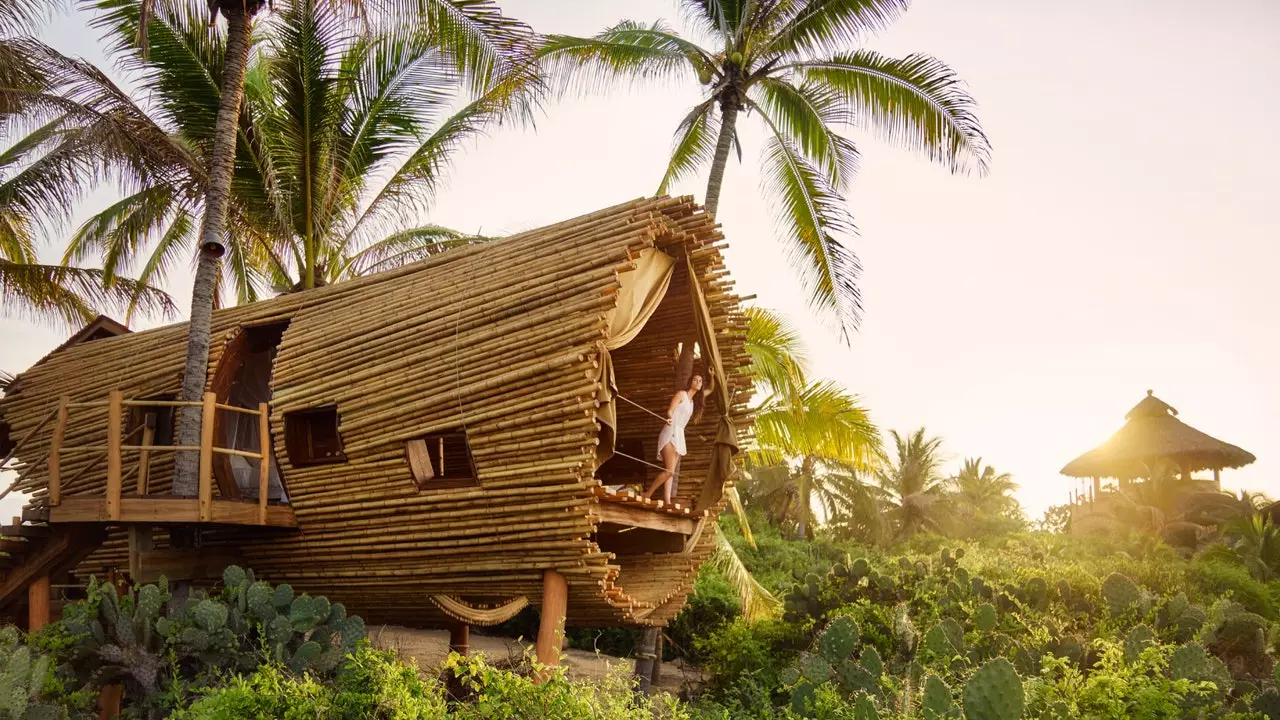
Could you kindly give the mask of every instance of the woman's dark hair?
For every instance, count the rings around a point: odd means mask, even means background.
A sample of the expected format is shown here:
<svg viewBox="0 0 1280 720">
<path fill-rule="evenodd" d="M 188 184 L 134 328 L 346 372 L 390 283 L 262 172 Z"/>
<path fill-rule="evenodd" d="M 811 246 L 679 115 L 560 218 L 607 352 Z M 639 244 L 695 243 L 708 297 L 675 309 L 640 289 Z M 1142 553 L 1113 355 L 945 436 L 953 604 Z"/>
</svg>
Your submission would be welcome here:
<svg viewBox="0 0 1280 720">
<path fill-rule="evenodd" d="M 705 391 L 707 380 L 700 372 L 695 372 L 691 374 L 684 390 L 690 395 L 693 402 L 693 411 L 690 419 L 690 423 L 696 423 L 700 421 L 702 416 L 705 404 Z M 694 378 L 703 378 L 703 388 L 695 391 L 693 388 L 693 382 Z"/>
</svg>

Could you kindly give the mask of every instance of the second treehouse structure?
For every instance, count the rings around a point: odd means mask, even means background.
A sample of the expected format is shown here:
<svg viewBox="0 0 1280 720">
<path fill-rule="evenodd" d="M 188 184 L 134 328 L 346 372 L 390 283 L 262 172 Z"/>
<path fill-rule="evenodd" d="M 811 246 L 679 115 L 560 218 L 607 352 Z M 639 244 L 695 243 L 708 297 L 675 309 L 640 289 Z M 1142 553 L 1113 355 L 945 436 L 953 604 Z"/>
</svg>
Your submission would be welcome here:
<svg viewBox="0 0 1280 720">
<path fill-rule="evenodd" d="M 48 596 L 48 577 L 130 571 L 137 580 L 213 572 L 229 561 L 242 562 L 262 577 L 340 601 L 373 621 L 409 624 L 500 623 L 530 602 L 543 605 L 544 627 L 538 649 L 556 642 L 557 617 L 573 625 L 664 625 L 678 612 L 714 542 L 713 524 L 732 473 L 750 392 L 744 318 L 724 269 L 719 228 L 692 200 L 660 197 L 632 202 L 488 244 L 467 246 L 400 270 L 215 313 L 201 446 L 176 450 L 171 439 L 186 342 L 185 324 L 129 334 L 86 332 L 20 375 L 0 406 L 0 456 L 15 453 L 21 475 L 17 488 L 33 497 L 22 521 L 5 530 L 24 552 L 10 555 L 0 589 L 0 613 L 29 601 L 33 624 Z M 702 420 L 691 425 L 673 504 L 641 500 L 623 488 L 652 479 L 666 403 L 693 371 L 704 374 L 711 388 Z M 201 483 L 197 497 L 175 497 L 169 488 L 175 451 L 200 453 Z M 200 527 L 201 561 L 168 548 L 168 529 L 181 525 Z"/>
</svg>

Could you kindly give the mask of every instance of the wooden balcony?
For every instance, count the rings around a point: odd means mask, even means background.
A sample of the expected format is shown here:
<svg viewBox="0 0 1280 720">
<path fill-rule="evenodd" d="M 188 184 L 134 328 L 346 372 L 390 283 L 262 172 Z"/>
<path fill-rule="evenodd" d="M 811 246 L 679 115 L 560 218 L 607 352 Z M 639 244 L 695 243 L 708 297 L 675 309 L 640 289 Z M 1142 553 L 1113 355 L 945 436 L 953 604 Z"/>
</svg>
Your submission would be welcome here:
<svg viewBox="0 0 1280 720">
<path fill-rule="evenodd" d="M 206 393 L 201 402 L 125 399 L 120 391 L 112 391 L 105 402 L 71 402 L 68 396 L 60 397 L 48 459 L 49 519 L 51 523 L 134 524 L 198 524 L 297 528 L 293 510 L 289 506 L 269 503 L 270 455 L 269 408 L 264 402 L 255 410 L 219 404 L 214 393 Z M 154 428 L 144 423 L 127 435 L 124 431 L 124 409 L 131 408 L 162 408 L 201 407 L 202 417 L 202 438 L 199 446 L 154 445 Z M 150 460 L 155 454 L 183 451 L 200 453 L 197 497 L 150 494 Z M 215 455 L 235 455 L 258 461 L 258 500 L 248 500 L 213 497 L 213 467 Z M 65 453 L 98 453 L 73 481 L 106 460 L 105 492 L 101 495 L 62 496 L 63 482 L 60 463 Z M 257 418 L 261 453 L 215 446 L 213 437 L 217 412 L 239 412 Z M 108 407 L 106 446 L 64 446 L 63 441 L 70 411 L 78 407 Z M 129 495 L 123 492 L 127 481 L 134 481 Z M 128 471 L 124 471 L 126 460 L 137 458 Z M 139 444 L 128 444 L 141 435 Z"/>
<path fill-rule="evenodd" d="M 596 540 L 603 549 L 618 553 L 641 552 L 682 552 L 689 541 L 697 537 L 699 525 L 707 515 L 706 511 L 699 513 L 679 503 L 667 504 L 660 500 L 646 499 L 630 490 L 618 491 L 600 486 L 593 491 L 600 504 L 596 507 L 597 527 Z"/>
</svg>

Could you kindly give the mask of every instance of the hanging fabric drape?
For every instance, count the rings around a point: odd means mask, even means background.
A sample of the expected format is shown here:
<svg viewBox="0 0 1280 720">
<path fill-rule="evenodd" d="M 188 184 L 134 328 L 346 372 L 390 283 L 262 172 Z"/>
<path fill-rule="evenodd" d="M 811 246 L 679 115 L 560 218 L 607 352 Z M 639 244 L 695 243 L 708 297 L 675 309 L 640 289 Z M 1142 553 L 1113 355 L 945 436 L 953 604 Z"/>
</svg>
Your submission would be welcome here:
<svg viewBox="0 0 1280 720">
<path fill-rule="evenodd" d="M 692 302 L 708 376 L 707 380 L 718 401 L 720 415 L 708 474 L 694 509 L 699 512 L 715 505 L 722 498 L 725 483 L 734 471 L 733 457 L 739 452 L 736 429 L 728 415 L 731 400 L 728 387 L 724 381 L 725 374 L 709 310 L 691 259 L 686 255 L 685 260 Z"/>
<path fill-rule="evenodd" d="M 597 398 L 596 419 L 601 428 L 599 443 L 596 447 L 597 464 L 601 464 L 613 456 L 617 420 L 616 399 L 617 387 L 609 351 L 619 349 L 638 336 L 661 303 L 669 288 L 676 263 L 675 259 L 655 248 L 650 247 L 641 251 L 634 262 L 635 268 L 619 274 L 619 289 L 615 306 L 606 315 L 606 339 L 600 346 L 598 361 L 598 381 L 600 389 Z"/>
</svg>

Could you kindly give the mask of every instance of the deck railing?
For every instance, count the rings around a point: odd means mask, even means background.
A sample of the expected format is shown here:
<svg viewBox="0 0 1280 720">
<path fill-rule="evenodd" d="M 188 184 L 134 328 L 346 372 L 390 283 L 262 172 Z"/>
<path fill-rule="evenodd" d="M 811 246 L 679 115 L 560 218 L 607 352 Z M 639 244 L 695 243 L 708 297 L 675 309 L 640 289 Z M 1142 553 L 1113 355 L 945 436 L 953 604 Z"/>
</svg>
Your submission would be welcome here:
<svg viewBox="0 0 1280 720">
<path fill-rule="evenodd" d="M 151 457 L 156 453 L 175 452 L 199 452 L 198 486 L 199 520 L 210 523 L 213 519 L 213 461 L 215 455 L 231 455 L 257 460 L 259 465 L 258 490 L 258 523 L 266 525 L 271 451 L 268 404 L 262 402 L 256 410 L 218 403 L 214 392 L 205 393 L 201 402 L 140 399 L 126 399 L 121 391 L 111 391 L 106 401 L 72 402 L 68 395 L 59 398 L 48 459 L 49 506 L 56 507 L 61 504 L 63 490 L 106 459 L 106 514 L 108 520 L 121 520 L 121 499 L 125 481 L 136 477 L 137 496 L 149 495 Z M 202 419 L 200 444 L 196 446 L 155 445 L 155 423 L 148 419 L 126 435 L 124 431 L 125 408 L 179 408 L 200 407 Z M 241 413 L 258 418 L 260 453 L 216 446 L 214 440 L 216 414 L 220 411 Z M 107 407 L 107 445 L 66 446 L 64 441 L 69 415 L 74 409 Z M 64 453 L 95 452 L 100 453 L 64 483 L 61 471 L 61 461 Z M 128 471 L 124 471 L 124 453 L 138 453 L 138 463 Z M 140 444 L 126 444 L 140 434 Z"/>
</svg>

